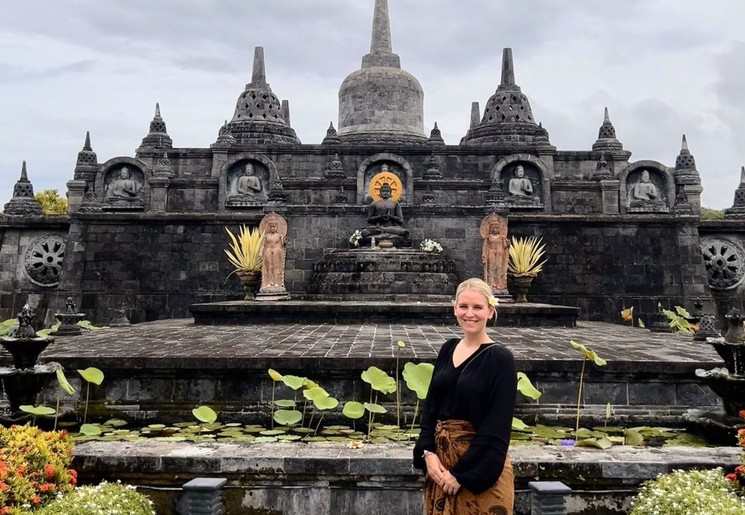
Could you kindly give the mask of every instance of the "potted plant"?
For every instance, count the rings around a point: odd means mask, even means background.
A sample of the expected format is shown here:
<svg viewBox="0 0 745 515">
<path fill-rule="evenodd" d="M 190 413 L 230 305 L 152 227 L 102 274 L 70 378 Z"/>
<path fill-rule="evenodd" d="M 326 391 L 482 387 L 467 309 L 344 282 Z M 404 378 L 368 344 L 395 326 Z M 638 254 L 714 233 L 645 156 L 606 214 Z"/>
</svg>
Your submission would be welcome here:
<svg viewBox="0 0 745 515">
<path fill-rule="evenodd" d="M 242 283 L 246 293 L 245 300 L 254 300 L 256 288 L 260 281 L 262 264 L 261 253 L 260 253 L 263 241 L 263 234 L 258 228 L 252 229 L 245 226 L 245 224 L 241 226 L 238 238 L 226 226 L 226 230 L 231 240 L 230 249 L 224 249 L 226 254 L 234 269 L 228 277 L 234 273 L 238 276 Z"/>
<path fill-rule="evenodd" d="M 511 239 L 509 249 L 509 257 L 508 270 L 513 279 L 516 289 L 516 303 L 522 303 L 528 302 L 526 296 L 533 279 L 541 272 L 546 260 L 540 261 L 545 252 L 545 244 L 542 243 L 542 238 L 533 236 L 524 238 L 516 237 Z"/>
</svg>

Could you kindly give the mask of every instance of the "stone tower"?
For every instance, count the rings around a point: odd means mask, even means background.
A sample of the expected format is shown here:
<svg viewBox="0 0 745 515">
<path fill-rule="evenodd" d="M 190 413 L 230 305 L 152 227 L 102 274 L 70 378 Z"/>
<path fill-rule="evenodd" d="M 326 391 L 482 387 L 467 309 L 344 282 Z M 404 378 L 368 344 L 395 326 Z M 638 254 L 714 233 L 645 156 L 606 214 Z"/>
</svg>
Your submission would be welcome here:
<svg viewBox="0 0 745 515">
<path fill-rule="evenodd" d="M 343 143 L 369 142 L 392 143 L 422 143 L 427 141 L 423 127 L 423 91 L 417 79 L 407 72 L 401 69 L 399 56 L 392 52 L 390 27 L 387 0 L 376 0 L 375 7 L 370 52 L 363 57 L 361 69 L 353 72 L 344 79 L 339 91 L 339 126 L 338 135 Z"/>
</svg>

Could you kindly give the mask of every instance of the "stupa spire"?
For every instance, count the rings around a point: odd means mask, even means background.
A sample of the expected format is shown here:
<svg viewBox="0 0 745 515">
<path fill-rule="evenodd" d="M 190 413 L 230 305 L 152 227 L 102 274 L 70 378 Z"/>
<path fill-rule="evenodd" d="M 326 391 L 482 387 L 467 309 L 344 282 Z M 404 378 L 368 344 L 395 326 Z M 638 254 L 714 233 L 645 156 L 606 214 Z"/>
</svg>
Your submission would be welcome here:
<svg viewBox="0 0 745 515">
<path fill-rule="evenodd" d="M 598 137 L 596 141 L 592 146 L 593 151 L 608 152 L 616 152 L 623 151 L 623 145 L 617 138 L 615 129 L 609 117 L 609 111 L 607 107 L 604 107 L 604 117 L 603 122 L 598 132 Z"/>
<path fill-rule="evenodd" d="M 263 47 L 257 46 L 254 52 L 252 76 L 251 85 L 266 85 L 266 75 L 265 68 L 264 51 Z"/>
<path fill-rule="evenodd" d="M 479 125 L 481 119 L 479 102 L 472 102 L 471 106 L 471 110 L 470 127 L 472 129 Z"/>
<path fill-rule="evenodd" d="M 387 67 L 400 68 L 400 59 L 398 55 L 392 52 L 391 33 L 388 5 L 388 0 L 376 0 L 374 10 L 371 40 L 370 53 L 363 56 L 362 63 L 362 68 L 377 67 Z"/>
<path fill-rule="evenodd" d="M 87 151 L 92 151 L 92 149 L 90 137 L 90 132 L 86 130 L 86 135 L 84 145 L 82 150 Z"/>
<path fill-rule="evenodd" d="M 29 183 L 27 182 L 29 182 L 28 178 L 26 164 L 26 163 L 25 159 L 22 163 L 22 168 L 19 182 Z"/>
<path fill-rule="evenodd" d="M 86 130 L 86 134 L 84 144 L 81 150 L 78 154 L 74 172 L 74 179 L 77 180 L 94 181 L 98 165 L 96 153 L 92 150 L 90 132 Z"/>
<path fill-rule="evenodd" d="M 730 219 L 745 219 L 745 166 L 741 166 L 741 174 L 740 183 L 735 191 L 733 206 L 724 210 L 725 218 Z"/>
<path fill-rule="evenodd" d="M 503 51 L 502 65 L 501 78 L 501 86 L 515 86 L 514 61 L 513 63 L 512 48 L 504 48 Z"/>
<path fill-rule="evenodd" d="M 172 148 L 172 140 L 167 132 L 166 124 L 161 115 L 159 104 L 156 101 L 154 116 L 150 123 L 148 134 L 143 139 L 136 151 L 137 155 L 148 149 L 156 149 L 159 154 L 161 150 Z"/>
<path fill-rule="evenodd" d="M 682 140 L 681 149 L 683 151 L 689 151 L 689 150 L 686 137 L 684 133 L 682 136 Z"/>
<path fill-rule="evenodd" d="M 376 0 L 375 4 L 372 31 L 370 53 L 392 53 L 390 24 L 387 0 Z"/>
<path fill-rule="evenodd" d="M 4 205 L 4 213 L 7 215 L 38 215 L 42 213 L 41 204 L 35 199 L 32 185 L 28 178 L 26 163 L 25 159 L 22 164 L 20 179 L 15 184 L 12 197 L 9 202 Z"/>
</svg>

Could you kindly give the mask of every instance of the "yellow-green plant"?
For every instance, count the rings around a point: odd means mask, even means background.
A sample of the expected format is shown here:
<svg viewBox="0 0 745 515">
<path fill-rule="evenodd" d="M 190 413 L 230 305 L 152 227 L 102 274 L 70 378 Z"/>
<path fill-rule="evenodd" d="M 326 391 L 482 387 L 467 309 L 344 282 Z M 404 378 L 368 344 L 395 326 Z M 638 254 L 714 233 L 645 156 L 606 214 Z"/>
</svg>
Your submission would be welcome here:
<svg viewBox="0 0 745 515">
<path fill-rule="evenodd" d="M 257 228 L 254 229 L 248 228 L 245 224 L 241 226 L 238 237 L 235 236 L 228 227 L 225 228 L 231 240 L 230 249 L 224 249 L 229 260 L 235 269 L 231 274 L 238 271 L 251 272 L 260 272 L 262 265 L 260 251 L 263 241 L 263 233 Z"/>
<path fill-rule="evenodd" d="M 509 261 L 508 265 L 510 273 L 515 276 L 528 276 L 535 277 L 541 272 L 546 260 L 540 261 L 545 252 L 545 244 L 542 243 L 542 238 L 532 236 L 527 238 L 515 237 L 511 238 L 509 249 Z"/>
<path fill-rule="evenodd" d="M 58 493 L 63 494 L 70 492 L 76 483 L 77 473 L 69 468 L 72 461 L 72 440 L 66 431 L 56 431 L 46 432 L 28 425 L 15 425 L 9 428 L 0 427 L 0 513 L 13 513 L 22 507 L 38 508 L 55 499 Z"/>
<path fill-rule="evenodd" d="M 64 197 L 60 196 L 57 189 L 48 189 L 40 192 L 35 195 L 35 199 L 42 205 L 42 213 L 45 215 L 58 216 L 67 214 L 68 206 L 68 200 Z"/>
<path fill-rule="evenodd" d="M 583 388 L 585 365 L 588 360 L 593 362 L 596 366 L 603 366 L 607 365 L 607 361 L 599 356 L 596 352 L 588 348 L 584 345 L 573 340 L 570 340 L 571 347 L 579 351 L 583 357 L 579 383 L 579 388 L 576 419 L 575 436 L 579 434 L 580 411 Z"/>
</svg>

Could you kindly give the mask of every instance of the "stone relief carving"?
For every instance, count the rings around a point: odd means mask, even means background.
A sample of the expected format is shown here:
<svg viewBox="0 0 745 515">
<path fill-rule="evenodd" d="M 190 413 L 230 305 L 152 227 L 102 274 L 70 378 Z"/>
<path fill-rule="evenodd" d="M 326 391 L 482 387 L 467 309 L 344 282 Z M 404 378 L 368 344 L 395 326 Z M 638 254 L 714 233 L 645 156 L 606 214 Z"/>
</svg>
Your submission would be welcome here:
<svg viewBox="0 0 745 515">
<path fill-rule="evenodd" d="M 709 286 L 714 289 L 726 290 L 735 288 L 742 282 L 745 275 L 745 254 L 738 243 L 722 238 L 706 237 L 701 240 L 701 248 L 704 260 Z"/>
<path fill-rule="evenodd" d="M 497 184 L 498 188 L 493 184 L 491 189 L 506 192 L 505 203 L 510 207 L 531 209 L 532 208 L 543 208 L 541 177 L 540 172 L 530 165 L 518 162 L 512 167 L 503 169 L 500 174 L 501 180 L 501 184 Z"/>
<path fill-rule="evenodd" d="M 31 240 L 25 254 L 24 270 L 31 282 L 39 286 L 48 287 L 58 286 L 62 272 L 62 265 L 65 254 L 65 242 L 62 237 L 55 235 L 43 235 Z"/>
<path fill-rule="evenodd" d="M 637 173 L 630 174 L 627 178 L 627 206 L 629 212 L 668 212 L 668 207 L 664 192 L 663 182 L 657 173 L 651 174 L 648 169 L 643 169 Z"/>
<path fill-rule="evenodd" d="M 227 207 L 260 206 L 267 200 L 267 180 L 265 172 L 250 161 L 249 163 L 239 165 L 229 172 L 227 179 L 228 183 L 228 195 L 226 203 Z"/>
<path fill-rule="evenodd" d="M 104 182 L 104 204 L 110 209 L 141 209 L 145 206 L 142 196 L 142 189 L 144 181 L 142 173 L 127 166 L 124 166 L 119 169 L 108 172 Z"/>
</svg>

